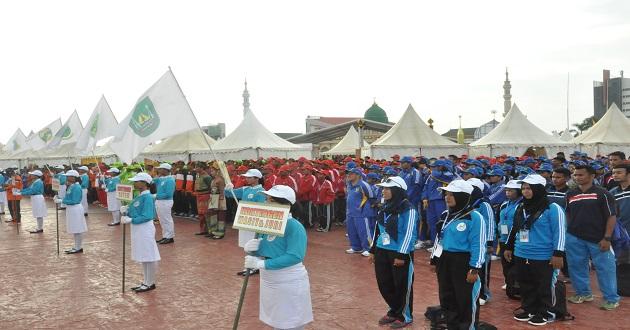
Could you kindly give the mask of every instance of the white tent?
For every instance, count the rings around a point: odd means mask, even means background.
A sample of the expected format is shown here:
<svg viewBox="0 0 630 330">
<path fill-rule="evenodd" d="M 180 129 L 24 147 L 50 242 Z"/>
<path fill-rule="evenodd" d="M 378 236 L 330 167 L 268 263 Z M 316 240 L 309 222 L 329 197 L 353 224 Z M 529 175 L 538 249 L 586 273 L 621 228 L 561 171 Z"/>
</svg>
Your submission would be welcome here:
<svg viewBox="0 0 630 330">
<path fill-rule="evenodd" d="M 294 144 L 283 139 L 268 130 L 262 124 L 250 110 L 245 114 L 244 118 L 237 128 L 229 135 L 214 144 L 213 149 L 217 155 L 222 160 L 231 160 L 252 159 L 260 157 L 266 158 L 271 156 L 286 158 L 312 157 L 312 147 L 307 147 Z M 210 151 L 202 153 L 197 153 L 192 156 L 193 160 L 203 160 L 211 158 Z"/>
<path fill-rule="evenodd" d="M 441 156 L 451 154 L 461 154 L 465 152 L 466 148 L 440 135 L 423 122 L 422 120 L 410 104 L 398 122 L 387 132 L 369 146 L 362 150 L 362 155 L 374 158 L 381 159 L 389 158 L 395 154 L 403 155 L 416 156 L 421 155 L 431 157 Z"/>
<path fill-rule="evenodd" d="M 478 140 L 470 144 L 470 156 L 476 156 L 485 155 L 491 157 L 502 154 L 514 156 L 521 155 L 530 147 L 539 148 L 544 147 L 547 153 L 555 155 L 557 151 L 567 151 L 572 148 L 572 144 L 564 142 L 558 138 L 548 134 L 536 126 L 525 117 L 515 103 L 503 121 L 495 128 L 486 135 Z"/>
<path fill-rule="evenodd" d="M 598 154 L 607 154 L 614 151 L 625 151 L 627 155 L 630 151 L 630 121 L 619 109 L 614 103 L 601 119 L 585 132 L 574 139 L 573 142 L 579 146 L 580 150 L 593 155 Z"/>
<path fill-rule="evenodd" d="M 190 154 L 210 151 L 207 144 L 213 145 L 217 142 L 198 128 L 189 131 L 163 140 L 161 143 L 150 146 L 140 156 L 155 160 L 162 161 L 180 161 L 178 160 L 188 161 Z"/>
<path fill-rule="evenodd" d="M 573 139 L 574 138 L 572 134 L 568 128 L 567 127 L 559 136 L 560 140 L 564 141 L 565 142 L 570 143 Z"/>
<path fill-rule="evenodd" d="M 354 126 L 350 126 L 349 130 L 339 143 L 329 150 L 321 154 L 326 155 L 354 155 L 356 151 L 359 147 L 359 135 L 357 131 Z M 364 139 L 363 144 L 364 147 L 368 147 L 369 145 Z"/>
</svg>

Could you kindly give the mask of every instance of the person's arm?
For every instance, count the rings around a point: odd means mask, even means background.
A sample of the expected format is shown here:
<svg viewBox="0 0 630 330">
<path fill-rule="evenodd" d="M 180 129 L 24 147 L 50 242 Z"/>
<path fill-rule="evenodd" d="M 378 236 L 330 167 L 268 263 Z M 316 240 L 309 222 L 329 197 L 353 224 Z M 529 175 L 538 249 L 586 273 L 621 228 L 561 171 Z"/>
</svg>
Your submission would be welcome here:
<svg viewBox="0 0 630 330">
<path fill-rule="evenodd" d="M 307 244 L 306 234 L 303 228 L 299 228 L 296 226 L 290 226 L 292 227 L 285 232 L 285 236 L 287 243 L 287 248 L 284 254 L 275 258 L 264 260 L 265 269 L 274 270 L 280 269 L 292 266 L 302 262 L 305 256 Z"/>
<path fill-rule="evenodd" d="M 564 212 L 561 207 L 556 204 L 551 204 L 549 210 L 551 219 L 550 223 L 551 227 L 553 244 L 554 248 L 553 254 L 550 263 L 554 269 L 562 269 L 563 265 L 564 249 L 565 236 L 566 232 L 565 216 Z"/>
<path fill-rule="evenodd" d="M 614 198 L 607 190 L 603 195 L 604 199 L 601 204 L 602 204 L 602 212 L 606 218 L 606 227 L 604 236 L 599 244 L 601 251 L 606 251 L 610 250 L 611 244 L 612 236 L 616 222 L 616 206 Z"/>
<path fill-rule="evenodd" d="M 480 270 L 485 261 L 486 245 L 484 240 L 486 227 L 483 220 L 480 216 L 475 216 L 474 211 L 471 215 L 471 223 L 472 227 L 469 233 L 469 240 L 471 249 L 470 253 L 469 266 L 470 270 L 475 271 Z"/>
<path fill-rule="evenodd" d="M 139 224 L 153 220 L 155 219 L 154 212 L 154 207 L 153 203 L 148 202 L 150 198 L 148 199 L 142 195 L 138 200 L 141 204 L 137 207 L 129 209 L 130 213 L 129 215 L 132 219 L 132 224 Z"/>
</svg>

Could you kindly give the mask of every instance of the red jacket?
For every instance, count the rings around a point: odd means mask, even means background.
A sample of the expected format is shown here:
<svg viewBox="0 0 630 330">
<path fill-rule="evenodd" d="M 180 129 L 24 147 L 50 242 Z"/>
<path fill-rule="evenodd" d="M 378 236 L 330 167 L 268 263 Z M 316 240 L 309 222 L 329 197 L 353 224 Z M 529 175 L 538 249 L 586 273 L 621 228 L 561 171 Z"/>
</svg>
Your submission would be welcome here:
<svg viewBox="0 0 630 330">
<path fill-rule="evenodd" d="M 275 180 L 276 182 L 277 176 L 278 175 L 273 174 L 269 174 L 271 175 L 266 176 L 264 180 L 264 189 L 267 190 L 271 189 L 271 187 L 273 187 Z"/>
<path fill-rule="evenodd" d="M 312 175 L 303 175 L 300 181 L 299 185 L 299 189 L 298 200 L 301 201 L 305 201 L 314 200 L 317 192 L 317 180 L 315 176 L 311 174 Z"/>
<path fill-rule="evenodd" d="M 335 193 L 334 191 L 332 182 L 328 180 L 324 180 L 324 181 L 320 183 L 318 181 L 317 194 L 314 203 L 318 205 L 326 205 L 330 204 L 334 201 L 335 197 Z"/>
<path fill-rule="evenodd" d="M 298 186 L 294 178 L 290 176 L 285 176 L 287 177 L 278 176 L 272 185 L 273 186 L 280 185 L 284 185 L 288 186 L 293 189 L 296 193 L 297 195 L 298 190 Z"/>
</svg>

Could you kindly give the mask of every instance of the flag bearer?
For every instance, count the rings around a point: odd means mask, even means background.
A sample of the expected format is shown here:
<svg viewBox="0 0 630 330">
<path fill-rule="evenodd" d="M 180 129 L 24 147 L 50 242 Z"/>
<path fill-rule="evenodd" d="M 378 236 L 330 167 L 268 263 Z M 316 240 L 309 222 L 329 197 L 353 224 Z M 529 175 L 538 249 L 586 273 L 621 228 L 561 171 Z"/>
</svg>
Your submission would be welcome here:
<svg viewBox="0 0 630 330">
<path fill-rule="evenodd" d="M 73 234 L 74 238 L 74 247 L 64 252 L 68 254 L 83 253 L 82 243 L 83 235 L 88 230 L 83 208 L 81 203 L 82 199 L 82 194 L 81 179 L 79 173 L 74 170 L 70 170 L 65 174 L 68 186 L 65 197 L 62 200 L 59 196 L 53 200 L 58 204 L 63 203 L 66 207 L 66 226 L 68 234 Z"/>
<path fill-rule="evenodd" d="M 112 223 L 109 223 L 108 226 L 115 226 L 120 225 L 120 201 L 116 197 L 116 186 L 121 183 L 119 177 L 120 171 L 118 168 L 112 167 L 106 173 L 105 183 L 105 187 L 107 195 L 107 206 L 112 215 Z"/>
<path fill-rule="evenodd" d="M 162 228 L 162 239 L 156 242 L 160 244 L 169 244 L 174 242 L 174 236 L 175 234 L 173 216 L 172 218 L 173 199 L 175 191 L 175 179 L 170 173 L 172 166 L 167 163 L 162 163 L 156 168 L 158 177 L 154 179 L 156 190 L 156 200 L 155 202 L 157 215 L 160 221 L 160 224 Z"/>
<path fill-rule="evenodd" d="M 90 186 L 89 175 L 87 174 L 89 170 L 87 166 L 81 166 L 77 168 L 80 175 L 81 180 L 82 198 L 81 203 L 83 207 L 84 211 L 84 216 L 88 216 L 88 210 L 89 206 L 87 197 L 89 186 Z"/>
<path fill-rule="evenodd" d="M 29 232 L 33 234 L 43 233 L 43 221 L 47 214 L 47 209 L 45 200 L 43 196 L 44 192 L 44 184 L 42 180 L 43 173 L 39 170 L 35 170 L 28 173 L 29 177 L 30 185 L 22 190 L 21 193 L 24 196 L 31 196 L 32 213 L 37 222 L 37 228 Z"/>
</svg>

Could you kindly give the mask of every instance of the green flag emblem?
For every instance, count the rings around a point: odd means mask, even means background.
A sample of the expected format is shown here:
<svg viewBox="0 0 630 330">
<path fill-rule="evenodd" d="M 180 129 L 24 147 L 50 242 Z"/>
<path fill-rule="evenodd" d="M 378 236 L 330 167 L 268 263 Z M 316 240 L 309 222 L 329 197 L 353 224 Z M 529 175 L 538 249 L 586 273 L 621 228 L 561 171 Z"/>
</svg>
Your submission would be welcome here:
<svg viewBox="0 0 630 330">
<path fill-rule="evenodd" d="M 95 138 L 97 133 L 98 129 L 99 114 L 97 114 L 94 121 L 91 126 L 90 129 L 90 136 L 94 138 Z"/>
<path fill-rule="evenodd" d="M 53 137 L 53 134 L 50 128 L 45 128 L 38 132 L 38 134 L 39 138 L 43 141 L 45 142 L 49 142 Z"/>
<path fill-rule="evenodd" d="M 15 150 L 19 150 L 20 148 L 20 146 L 16 140 L 14 140 L 13 143 L 13 148 L 14 152 Z"/>
<path fill-rule="evenodd" d="M 63 126 L 55 135 L 55 137 L 59 137 L 64 140 L 68 139 L 72 136 L 72 132 L 69 126 L 67 125 L 65 126 Z"/>
<path fill-rule="evenodd" d="M 134 132 L 141 137 L 145 137 L 151 134 L 159 127 L 160 123 L 160 119 L 155 109 L 153 104 L 148 96 L 137 103 L 131 116 L 131 121 L 130 119 L 129 125 Z"/>
</svg>

